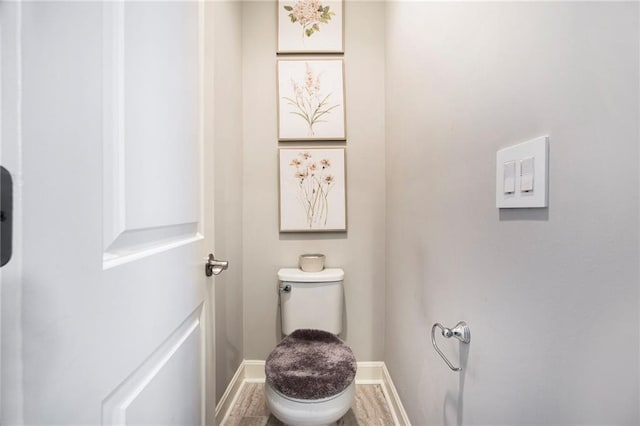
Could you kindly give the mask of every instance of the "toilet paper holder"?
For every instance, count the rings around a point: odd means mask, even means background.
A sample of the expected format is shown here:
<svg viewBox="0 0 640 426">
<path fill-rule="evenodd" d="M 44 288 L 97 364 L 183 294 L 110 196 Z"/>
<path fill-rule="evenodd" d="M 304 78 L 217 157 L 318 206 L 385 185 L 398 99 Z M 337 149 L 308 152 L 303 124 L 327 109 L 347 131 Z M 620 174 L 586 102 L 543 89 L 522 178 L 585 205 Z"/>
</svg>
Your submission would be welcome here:
<svg viewBox="0 0 640 426">
<path fill-rule="evenodd" d="M 452 329 L 445 327 L 439 323 L 435 323 L 432 327 L 431 334 L 431 338 L 432 344 L 437 353 L 439 354 L 452 371 L 461 371 L 461 367 L 456 367 L 450 362 L 437 345 L 435 337 L 435 332 L 436 328 L 440 328 L 442 331 L 442 336 L 446 338 L 454 337 L 461 342 L 466 344 L 470 343 L 470 330 L 465 321 L 460 321 Z"/>
</svg>

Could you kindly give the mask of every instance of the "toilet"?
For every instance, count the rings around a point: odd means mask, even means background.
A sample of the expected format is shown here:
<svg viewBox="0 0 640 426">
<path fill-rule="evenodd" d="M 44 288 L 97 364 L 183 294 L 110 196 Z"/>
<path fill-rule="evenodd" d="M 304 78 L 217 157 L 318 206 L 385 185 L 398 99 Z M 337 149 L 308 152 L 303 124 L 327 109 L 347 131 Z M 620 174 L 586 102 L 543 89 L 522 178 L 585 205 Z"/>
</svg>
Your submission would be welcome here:
<svg viewBox="0 0 640 426">
<path fill-rule="evenodd" d="M 280 284 L 280 299 L 282 331 L 286 337 L 276 346 L 267 359 L 265 367 L 266 379 L 265 391 L 266 401 L 271 413 L 286 425 L 307 426 L 317 426 L 334 424 L 350 409 L 355 393 L 356 359 L 351 350 L 338 336 L 342 331 L 343 287 L 344 273 L 342 269 L 333 268 L 315 272 L 304 272 L 299 269 L 280 269 L 278 273 Z"/>
</svg>

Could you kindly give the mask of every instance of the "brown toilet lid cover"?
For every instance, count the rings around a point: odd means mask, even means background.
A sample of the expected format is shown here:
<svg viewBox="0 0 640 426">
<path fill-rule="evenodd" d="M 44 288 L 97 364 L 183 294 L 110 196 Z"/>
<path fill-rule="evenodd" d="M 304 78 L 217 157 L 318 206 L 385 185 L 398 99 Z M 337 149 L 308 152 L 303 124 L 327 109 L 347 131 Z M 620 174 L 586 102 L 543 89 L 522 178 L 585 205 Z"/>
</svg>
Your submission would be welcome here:
<svg viewBox="0 0 640 426">
<path fill-rule="evenodd" d="M 327 398 L 338 394 L 347 388 L 354 380 L 357 368 L 356 359 L 351 349 L 338 337 L 326 331 L 310 329 L 298 329 L 282 340 L 271 353 L 267 359 L 265 368 L 267 383 L 279 393 L 292 398 L 310 400 Z"/>
</svg>

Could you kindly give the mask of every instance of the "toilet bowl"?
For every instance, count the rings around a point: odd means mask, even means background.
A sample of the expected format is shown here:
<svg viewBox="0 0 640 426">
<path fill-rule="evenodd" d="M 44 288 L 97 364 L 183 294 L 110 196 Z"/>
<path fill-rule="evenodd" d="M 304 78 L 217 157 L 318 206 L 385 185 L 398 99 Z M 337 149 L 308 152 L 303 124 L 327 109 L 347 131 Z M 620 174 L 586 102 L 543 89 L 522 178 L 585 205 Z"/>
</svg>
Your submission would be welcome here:
<svg viewBox="0 0 640 426">
<path fill-rule="evenodd" d="M 351 406 L 355 393 L 356 360 L 351 349 L 335 335 L 326 331 L 310 329 L 298 329 L 282 340 L 270 354 L 265 364 L 266 382 L 265 396 L 267 404 L 272 414 L 287 425 L 306 426 L 316 426 L 332 424 L 345 415 Z"/>
<path fill-rule="evenodd" d="M 352 382 L 344 391 L 334 397 L 321 400 L 314 400 L 310 401 L 291 398 L 285 396 L 276 391 L 270 386 L 266 385 L 265 393 L 268 407 L 271 413 L 286 425 L 307 426 L 316 426 L 335 425 L 335 422 L 346 414 L 350 408 L 355 394 L 355 382 Z"/>
</svg>

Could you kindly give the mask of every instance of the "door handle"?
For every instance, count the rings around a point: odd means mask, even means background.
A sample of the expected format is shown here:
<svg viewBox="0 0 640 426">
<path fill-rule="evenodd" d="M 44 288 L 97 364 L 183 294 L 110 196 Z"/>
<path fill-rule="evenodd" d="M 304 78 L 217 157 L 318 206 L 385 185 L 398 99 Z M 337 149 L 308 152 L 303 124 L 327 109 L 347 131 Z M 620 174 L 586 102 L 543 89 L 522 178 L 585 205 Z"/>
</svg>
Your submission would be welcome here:
<svg viewBox="0 0 640 426">
<path fill-rule="evenodd" d="M 12 235 L 13 213 L 13 187 L 12 178 L 9 172 L 4 167 L 0 166 L 0 267 L 8 263 L 12 255 Z"/>
<path fill-rule="evenodd" d="M 218 275 L 225 270 L 227 270 L 230 262 L 226 261 L 216 260 L 214 254 L 210 253 L 207 261 L 205 265 L 205 273 L 207 277 L 214 275 Z"/>
</svg>

